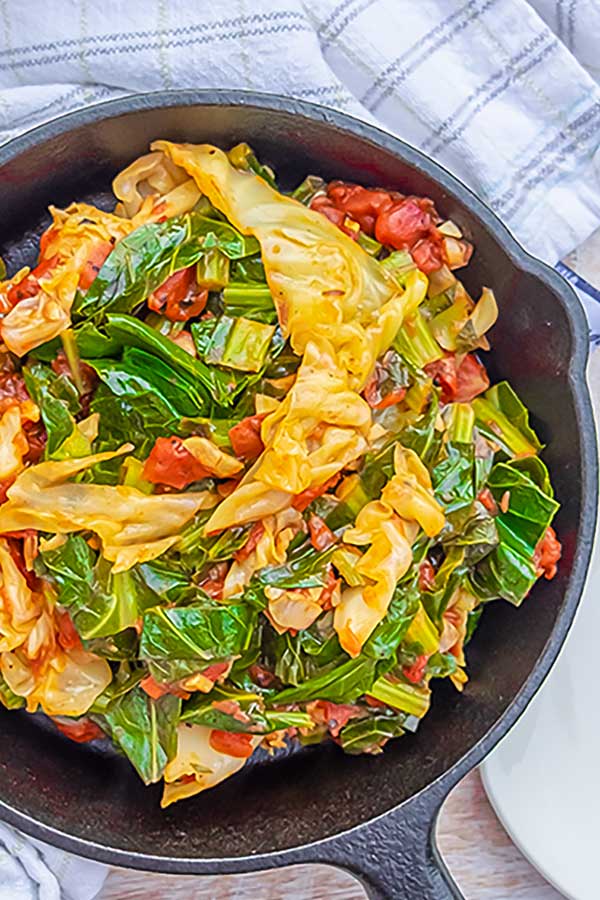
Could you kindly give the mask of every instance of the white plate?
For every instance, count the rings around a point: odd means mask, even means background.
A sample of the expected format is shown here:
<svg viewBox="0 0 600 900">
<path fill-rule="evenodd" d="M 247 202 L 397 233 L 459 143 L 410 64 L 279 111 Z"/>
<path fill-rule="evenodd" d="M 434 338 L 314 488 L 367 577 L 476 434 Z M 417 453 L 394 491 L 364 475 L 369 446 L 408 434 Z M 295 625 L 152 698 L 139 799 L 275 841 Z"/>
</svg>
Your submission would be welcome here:
<svg viewBox="0 0 600 900">
<path fill-rule="evenodd" d="M 544 685 L 513 729 L 482 765 L 482 777 L 490 801 L 510 836 L 529 860 L 555 887 L 572 900 L 600 900 L 600 539 L 597 533 L 593 559 L 577 616 L 562 652 Z M 596 372 L 589 372 L 597 404 L 599 396 Z M 592 368 L 598 370 L 599 352 L 592 357 Z M 596 408 L 596 422 L 600 421 Z"/>
</svg>

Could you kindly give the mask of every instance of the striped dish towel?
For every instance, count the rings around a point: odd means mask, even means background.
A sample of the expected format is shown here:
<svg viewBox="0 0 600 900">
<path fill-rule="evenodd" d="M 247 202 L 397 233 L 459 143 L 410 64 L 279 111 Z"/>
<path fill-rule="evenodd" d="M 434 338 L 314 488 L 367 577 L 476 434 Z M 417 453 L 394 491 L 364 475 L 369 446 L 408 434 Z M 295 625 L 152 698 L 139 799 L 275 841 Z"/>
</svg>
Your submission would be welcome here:
<svg viewBox="0 0 600 900">
<path fill-rule="evenodd" d="M 433 156 L 474 189 L 500 215 L 528 250 L 554 265 L 600 226 L 600 67 L 600 3 L 596 0 L 253 0 L 102 0 L 0 0 L 0 142 L 68 110 L 134 92 L 176 88 L 225 87 L 276 92 L 332 106 L 377 123 Z M 33 844 L 0 825 L 0 900 L 59 900 L 90 900 L 102 884 L 104 868 L 47 848 L 41 857 Z M 600 339 L 600 307 L 591 292 L 584 296 L 594 335 Z"/>
</svg>

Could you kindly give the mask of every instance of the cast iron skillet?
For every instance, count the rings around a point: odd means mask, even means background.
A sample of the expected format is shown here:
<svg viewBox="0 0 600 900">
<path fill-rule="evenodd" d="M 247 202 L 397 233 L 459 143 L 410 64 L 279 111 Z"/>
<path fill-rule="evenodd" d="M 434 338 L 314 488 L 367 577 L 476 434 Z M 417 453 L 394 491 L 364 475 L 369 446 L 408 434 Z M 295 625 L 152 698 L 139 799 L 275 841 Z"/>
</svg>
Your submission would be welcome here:
<svg viewBox="0 0 600 900">
<path fill-rule="evenodd" d="M 585 378 L 588 327 L 573 291 L 555 272 L 523 252 L 497 218 L 452 176 L 406 144 L 374 128 L 327 109 L 274 96 L 222 91 L 184 91 L 129 97 L 68 115 L 18 138 L 0 150 L 1 203 L 0 250 L 11 272 L 34 260 L 39 232 L 47 223 L 46 206 L 83 198 L 107 203 L 110 180 L 119 169 L 145 151 L 153 138 L 229 145 L 247 140 L 290 186 L 310 172 L 432 196 L 443 216 L 454 219 L 475 244 L 476 252 L 466 272 L 467 287 L 493 286 L 502 314 L 493 333 L 489 364 L 493 378 L 508 378 L 533 412 L 534 425 L 548 446 L 545 455 L 561 505 L 556 524 L 565 552 L 556 579 L 538 584 L 520 610 L 500 601 L 491 605 L 468 651 L 470 682 L 462 697 L 446 684 L 436 685 L 432 707 L 417 735 L 392 742 L 380 757 L 346 757 L 334 745 L 308 749 L 271 761 L 262 761 L 215 789 L 161 812 L 158 788 L 145 789 L 127 762 L 108 750 L 76 745 L 47 728 L 38 716 L 1 712 L 0 815 L 23 831 L 68 850 L 109 863 L 163 872 L 197 874 L 242 872 L 295 863 L 319 862 L 342 866 L 363 879 L 372 897 L 423 900 L 461 896 L 441 861 L 432 836 L 438 811 L 449 790 L 486 755 L 517 719 L 544 679 L 566 636 L 580 595 L 589 559 L 596 512 L 597 464 L 593 419 Z"/>
</svg>

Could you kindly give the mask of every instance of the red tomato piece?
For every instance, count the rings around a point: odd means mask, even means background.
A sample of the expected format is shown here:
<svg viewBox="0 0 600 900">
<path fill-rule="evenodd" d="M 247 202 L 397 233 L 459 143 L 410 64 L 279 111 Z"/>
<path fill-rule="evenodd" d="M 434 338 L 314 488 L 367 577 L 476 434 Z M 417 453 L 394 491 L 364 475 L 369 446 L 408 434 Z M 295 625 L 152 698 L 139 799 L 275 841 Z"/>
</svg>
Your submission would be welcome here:
<svg viewBox="0 0 600 900">
<path fill-rule="evenodd" d="M 336 576 L 332 566 L 329 566 L 328 573 L 328 579 L 327 583 L 323 588 L 320 595 L 319 594 L 318 602 L 325 611 L 333 608 L 332 599 L 340 581 Z"/>
<path fill-rule="evenodd" d="M 424 238 L 416 243 L 410 250 L 413 260 L 417 266 L 424 274 L 428 275 L 437 270 L 443 265 L 443 255 L 441 243 L 432 238 Z"/>
<path fill-rule="evenodd" d="M 97 244 L 93 249 L 80 274 L 78 285 L 83 290 L 87 290 L 92 284 L 106 259 L 114 247 L 110 241 L 105 241 Z"/>
<path fill-rule="evenodd" d="M 19 405 L 31 399 L 26 387 L 23 377 L 18 373 L 9 371 L 0 376 L 0 415 L 12 406 Z"/>
<path fill-rule="evenodd" d="M 312 200 L 310 208 L 320 212 L 334 224 L 350 237 L 355 240 L 358 238 L 359 228 L 354 229 L 348 226 L 348 219 L 352 223 L 352 218 L 343 209 L 339 209 L 336 205 L 332 204 L 328 197 L 324 195 L 319 195 Z"/>
<path fill-rule="evenodd" d="M 200 586 L 205 593 L 213 599 L 221 600 L 222 598 L 224 583 L 227 572 L 227 566 L 225 566 L 222 572 L 220 571 L 214 572 L 207 577 L 204 581 L 200 583 Z"/>
<path fill-rule="evenodd" d="M 424 560 L 420 565 L 419 570 L 419 575 L 418 580 L 420 591 L 431 591 L 435 585 L 435 571 L 433 565 L 428 560 Z"/>
<path fill-rule="evenodd" d="M 82 644 L 81 639 L 75 627 L 71 617 L 68 611 L 67 610 L 57 611 L 56 616 L 58 629 L 57 640 L 61 647 L 65 650 L 78 649 L 82 649 Z"/>
<path fill-rule="evenodd" d="M 239 563 L 244 562 L 254 550 L 265 532 L 264 526 L 262 522 L 255 522 L 250 530 L 247 541 L 240 549 L 233 553 L 233 558 Z"/>
<path fill-rule="evenodd" d="M 50 272 L 56 265 L 59 261 L 58 255 L 55 255 L 47 260 L 43 260 L 27 275 L 18 283 L 11 286 L 7 292 L 7 299 L 10 305 L 14 306 L 21 301 L 34 296 L 39 292 L 40 288 L 39 279 Z"/>
<path fill-rule="evenodd" d="M 366 694 L 364 698 L 367 705 L 373 708 L 386 708 L 386 704 L 379 700 L 367 694 Z"/>
<path fill-rule="evenodd" d="M 210 734 L 209 739 L 210 746 L 217 752 L 237 758 L 248 758 L 253 754 L 252 735 L 244 733 L 236 733 L 213 729 Z"/>
<path fill-rule="evenodd" d="M 336 543 L 337 538 L 321 517 L 315 514 L 311 514 L 309 520 L 308 525 L 311 543 L 316 550 L 321 551 L 326 549 Z"/>
<path fill-rule="evenodd" d="M 536 548 L 533 560 L 536 570 L 538 576 L 544 575 L 547 580 L 554 578 L 557 573 L 557 564 L 561 557 L 562 553 L 562 546 L 553 528 L 549 526 L 544 536 Z"/>
<path fill-rule="evenodd" d="M 458 382 L 456 360 L 454 355 L 447 353 L 444 357 L 428 364 L 424 367 L 424 371 L 442 388 L 441 397 L 441 403 L 453 402 L 456 398 Z"/>
<path fill-rule="evenodd" d="M 477 396 L 489 388 L 490 382 L 485 368 L 475 355 L 467 353 L 457 370 L 457 384 L 455 400 L 458 402 L 469 402 Z"/>
<path fill-rule="evenodd" d="M 45 257 L 47 248 L 49 243 L 56 236 L 57 229 L 53 226 L 43 233 L 40 239 L 39 247 L 40 251 L 40 256 L 41 258 Z"/>
<path fill-rule="evenodd" d="M 199 287 L 196 280 L 194 267 L 189 267 L 173 274 L 148 297 L 148 307 L 155 312 L 160 312 L 164 310 L 164 314 L 172 321 L 186 321 L 199 315 L 204 310 L 208 297 L 208 291 Z"/>
<path fill-rule="evenodd" d="M 396 201 L 382 210 L 378 215 L 375 226 L 375 237 L 382 244 L 398 249 L 402 249 L 413 246 L 418 241 L 428 235 L 433 224 L 430 212 L 414 198 L 407 198 Z"/>
<path fill-rule="evenodd" d="M 248 672 L 252 681 L 261 687 L 270 687 L 275 683 L 276 679 L 275 675 L 267 669 L 255 663 L 254 665 L 250 666 Z"/>
<path fill-rule="evenodd" d="M 210 472 L 190 453 L 179 438 L 175 437 L 168 438 L 158 437 L 144 466 L 143 476 L 146 480 L 156 484 L 163 484 L 180 490 L 192 483 L 208 476 Z"/>
<path fill-rule="evenodd" d="M 105 738 L 104 732 L 93 722 L 89 719 L 85 718 L 70 723 L 53 718 L 53 722 L 60 732 L 72 740 L 78 743 L 85 743 L 97 739 Z"/>
<path fill-rule="evenodd" d="M 477 496 L 477 498 L 487 510 L 489 512 L 494 515 L 498 515 L 498 507 L 490 489 L 486 487 L 481 490 Z"/>
<path fill-rule="evenodd" d="M 145 693 L 153 699 L 157 699 L 169 693 L 169 689 L 167 685 L 159 684 L 150 674 L 140 681 L 140 687 Z"/>
<path fill-rule="evenodd" d="M 402 671 L 407 680 L 416 684 L 422 681 L 429 657 L 426 655 L 422 655 L 417 657 L 416 661 L 410 666 L 403 666 Z"/>
<path fill-rule="evenodd" d="M 318 725 L 326 725 L 330 733 L 334 737 L 338 737 L 341 730 L 348 722 L 350 719 L 360 715 L 361 711 L 359 707 L 348 704 L 337 704 L 330 701 L 318 700 L 308 703 L 306 709 L 309 714 Z"/>
<path fill-rule="evenodd" d="M 327 193 L 328 197 L 335 207 L 344 211 L 351 217 L 360 224 L 362 230 L 372 236 L 377 218 L 382 212 L 390 207 L 394 202 L 402 199 L 402 195 L 380 189 L 367 188 L 354 184 L 346 184 L 342 182 L 333 182 L 328 186 Z"/>
<path fill-rule="evenodd" d="M 35 463 L 39 461 L 44 452 L 47 441 L 47 434 L 42 421 L 37 422 L 28 422 L 24 423 L 23 428 L 30 448 L 24 458 L 25 463 Z"/>
<path fill-rule="evenodd" d="M 292 502 L 292 507 L 302 513 L 317 497 L 321 496 L 328 490 L 336 485 L 340 478 L 340 474 L 336 474 L 322 484 L 308 489 L 295 496 Z"/>
<path fill-rule="evenodd" d="M 215 682 L 230 669 L 230 662 L 222 662 L 220 663 L 215 663 L 209 666 L 200 673 L 201 674 L 208 679 Z"/>
<path fill-rule="evenodd" d="M 263 452 L 264 448 L 260 433 L 261 423 L 267 414 L 261 414 L 247 417 L 243 419 L 229 430 L 229 437 L 233 451 L 238 458 L 250 461 L 254 460 Z"/>
</svg>

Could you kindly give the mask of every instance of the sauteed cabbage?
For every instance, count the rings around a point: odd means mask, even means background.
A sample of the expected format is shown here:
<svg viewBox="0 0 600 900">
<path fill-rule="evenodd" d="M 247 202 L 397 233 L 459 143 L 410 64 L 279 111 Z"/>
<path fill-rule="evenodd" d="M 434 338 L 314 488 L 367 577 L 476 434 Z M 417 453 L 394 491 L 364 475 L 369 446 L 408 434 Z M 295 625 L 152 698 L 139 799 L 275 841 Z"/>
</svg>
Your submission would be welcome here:
<svg viewBox="0 0 600 900">
<path fill-rule="evenodd" d="M 164 780 L 163 806 L 196 794 L 241 769 L 249 757 L 295 744 L 334 740 L 346 753 L 380 753 L 388 740 L 416 730 L 428 709 L 434 679 L 449 678 L 459 691 L 468 683 L 465 649 L 488 602 L 501 597 L 518 607 L 541 576 L 554 577 L 561 547 L 550 524 L 558 508 L 527 409 L 506 381 L 491 386 L 482 358 L 499 311 L 491 286 L 473 299 L 454 272 L 468 264 L 473 248 L 454 222 L 442 220 L 430 199 L 309 176 L 291 193 L 277 186 L 275 175 L 244 143 L 230 150 L 158 141 L 114 179 L 115 209 L 111 214 L 81 202 L 54 210 L 33 269 L 22 269 L 0 285 L 0 700 L 8 709 L 42 710 L 74 741 L 112 740 L 147 784 Z"/>
</svg>

